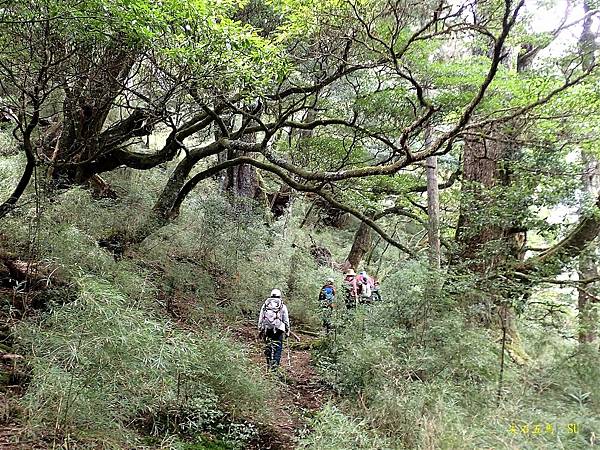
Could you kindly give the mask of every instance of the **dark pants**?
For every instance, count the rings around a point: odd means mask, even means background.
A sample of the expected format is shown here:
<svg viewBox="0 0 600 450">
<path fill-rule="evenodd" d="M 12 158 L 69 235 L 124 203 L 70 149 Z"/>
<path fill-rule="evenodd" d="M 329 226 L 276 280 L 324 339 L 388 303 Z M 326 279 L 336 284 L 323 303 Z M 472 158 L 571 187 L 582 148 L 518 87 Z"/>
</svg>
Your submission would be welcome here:
<svg viewBox="0 0 600 450">
<path fill-rule="evenodd" d="M 345 301 L 346 307 L 347 309 L 351 309 L 356 307 L 357 299 L 357 297 L 350 294 L 349 293 L 346 297 Z"/>
<path fill-rule="evenodd" d="M 275 330 L 267 329 L 264 334 L 265 344 L 265 349 L 264 353 L 266 357 L 267 364 L 269 368 L 274 369 L 279 366 L 282 352 L 283 344 L 283 340 L 284 332 L 280 330 Z"/>
<path fill-rule="evenodd" d="M 323 326 L 324 330 L 325 328 L 326 333 L 329 333 L 333 327 L 332 320 L 333 313 L 333 309 L 332 306 L 326 306 L 322 308 Z"/>
</svg>

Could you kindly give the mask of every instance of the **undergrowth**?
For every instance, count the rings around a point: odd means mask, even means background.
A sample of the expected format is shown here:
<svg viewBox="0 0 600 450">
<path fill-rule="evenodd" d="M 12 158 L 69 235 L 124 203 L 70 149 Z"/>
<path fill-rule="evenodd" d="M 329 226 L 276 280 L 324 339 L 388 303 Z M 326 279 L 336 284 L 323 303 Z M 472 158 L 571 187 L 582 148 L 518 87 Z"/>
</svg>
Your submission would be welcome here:
<svg viewBox="0 0 600 450">
<path fill-rule="evenodd" d="M 31 382 L 23 401 L 29 413 L 28 420 L 31 426 L 53 427 L 62 435 L 71 434 L 97 438 L 106 445 L 117 448 L 136 441 L 134 430 L 143 430 L 152 436 L 175 432 L 192 436 L 200 432 L 215 432 L 233 441 L 252 436 L 239 436 L 236 429 L 247 417 L 259 423 L 269 419 L 268 400 L 271 387 L 239 347 L 218 333 L 209 330 L 203 335 L 178 329 L 167 321 L 157 319 L 140 308 L 106 281 L 90 277 L 77 279 L 80 293 L 76 301 L 56 308 L 41 323 L 22 323 L 15 332 L 19 349 L 24 353 L 31 352 L 30 362 L 32 373 Z"/>
<path fill-rule="evenodd" d="M 520 366 L 506 356 L 503 378 L 500 386 L 500 360 L 501 342 L 496 332 L 471 323 L 454 301 L 453 296 L 438 294 L 432 298 L 429 288 L 432 283 L 425 265 L 409 262 L 386 282 L 387 300 L 382 304 L 361 308 L 349 314 L 338 315 L 337 329 L 319 350 L 318 359 L 321 374 L 342 397 L 339 406 L 344 415 L 355 418 L 342 421 L 329 419 L 331 412 L 316 420 L 314 434 L 303 441 L 308 448 L 316 448 L 317 442 L 337 439 L 340 443 L 350 424 L 360 423 L 379 438 L 387 440 L 389 447 L 375 445 L 369 448 L 446 449 L 466 448 L 583 449 L 598 441 L 595 433 L 600 427 L 600 408 L 597 387 L 600 383 L 600 367 L 596 350 L 577 346 L 576 342 L 565 343 L 562 336 L 549 334 L 545 328 L 524 322 L 527 328 L 521 331 L 525 342 L 536 342 L 534 356 L 527 366 Z M 323 420 L 328 420 L 328 429 L 320 426 Z"/>
<path fill-rule="evenodd" d="M 160 169 L 144 172 L 118 171 L 106 177 L 121 196 L 116 200 L 97 200 L 81 187 L 53 193 L 36 204 L 26 204 L 3 221 L 2 233 L 11 236 L 9 251 L 41 261 L 67 282 L 69 293 L 48 297 L 42 311 L 25 319 L 12 331 L 17 351 L 26 357 L 31 374 L 26 392 L 20 403 L 26 425 L 42 433 L 50 431 L 56 441 L 123 449 L 128 446 L 170 448 L 240 448 L 256 437 L 259 428 L 277 420 L 270 406 L 275 387 L 249 359 L 243 346 L 230 337 L 237 327 L 254 323 L 261 304 L 274 286 L 281 289 L 289 308 L 293 329 L 319 330 L 322 322 L 316 297 L 325 277 L 340 277 L 333 266 L 319 266 L 309 251 L 312 243 L 331 250 L 335 261 L 342 261 L 351 244 L 352 231 L 320 228 L 303 220 L 310 204 L 297 199 L 292 211 L 276 222 L 255 204 L 215 194 L 215 182 L 207 180 L 183 205 L 181 217 L 119 255 L 99 245 L 104 238 L 136 234 L 168 173 Z M 498 331 L 480 326 L 459 304 L 468 287 L 457 285 L 437 293 L 432 289 L 447 280 L 444 274 L 433 275 L 425 263 L 407 261 L 395 250 L 381 244 L 368 256 L 370 273 L 380 272 L 384 302 L 347 313 L 340 299 L 333 317 L 335 331 L 322 341 L 315 355 L 321 379 L 339 395 L 314 416 L 311 428 L 298 445 L 307 449 L 454 449 L 463 448 L 584 449 L 598 442 L 600 368 L 596 350 L 580 346 L 563 332 L 574 326 L 567 316 L 552 325 L 524 317 L 520 320 L 523 345 L 531 358 L 522 367 L 507 355 L 500 384 L 500 339 Z M 0 172 L 14 178 L 22 161 L 1 164 Z"/>
</svg>

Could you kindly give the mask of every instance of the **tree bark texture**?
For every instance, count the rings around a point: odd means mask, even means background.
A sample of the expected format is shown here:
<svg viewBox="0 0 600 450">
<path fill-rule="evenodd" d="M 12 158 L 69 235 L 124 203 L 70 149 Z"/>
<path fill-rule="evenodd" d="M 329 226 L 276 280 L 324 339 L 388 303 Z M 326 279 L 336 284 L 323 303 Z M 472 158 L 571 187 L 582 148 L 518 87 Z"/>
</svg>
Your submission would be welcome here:
<svg viewBox="0 0 600 450">
<path fill-rule="evenodd" d="M 497 197 L 505 194 L 498 189 L 501 186 L 509 186 L 514 180 L 510 169 L 511 161 L 521 150 L 509 143 L 510 139 L 519 135 L 521 127 L 516 119 L 503 127 L 493 125 L 477 131 L 480 136 L 467 138 L 464 142 L 462 196 L 456 232 L 456 240 L 461 248 L 454 258 L 464 264 L 466 269 L 482 275 L 491 271 L 511 260 L 523 260 L 527 234 L 525 230 L 511 217 L 494 217 L 493 211 L 499 211 Z M 510 340 L 508 347 L 515 361 L 522 361 L 520 340 L 516 325 L 516 314 L 507 299 L 521 294 L 509 291 L 501 293 L 496 285 L 490 284 L 481 287 L 470 296 L 467 303 L 488 305 L 489 309 L 501 312 L 503 333 L 507 334 Z M 519 69 L 525 70 L 532 61 L 521 60 Z M 490 314 L 490 324 L 497 322 L 495 314 Z"/>
<path fill-rule="evenodd" d="M 428 209 L 428 230 L 429 252 L 429 261 L 431 266 L 436 269 L 440 269 L 441 259 L 440 237 L 439 216 L 439 195 L 437 171 L 437 156 L 432 156 L 427 158 L 426 162 L 427 172 L 427 187 Z"/>
<path fill-rule="evenodd" d="M 495 208 L 497 199 L 491 194 L 497 186 L 509 186 L 513 181 L 509 163 L 521 150 L 509 143 L 511 139 L 519 135 L 522 127 L 517 119 L 502 127 L 494 125 L 477 130 L 480 136 L 467 138 L 464 143 L 462 197 L 456 233 L 456 240 L 460 244 L 459 259 L 465 261 L 468 268 L 476 272 L 483 273 L 506 261 L 508 255 L 521 260 L 524 256 L 523 250 L 527 232 L 509 218 L 493 218 L 488 213 Z M 521 57 L 518 62 L 518 72 L 526 71 L 533 59 Z M 476 20 L 483 20 L 485 13 L 479 10 L 475 3 Z M 474 49 L 475 55 L 478 49 Z"/>
<path fill-rule="evenodd" d="M 56 150 L 51 146 L 44 149 L 57 165 L 52 173 L 55 183 L 68 185 L 87 181 L 94 173 L 88 169 L 92 160 L 121 142 L 108 142 L 103 139 L 102 131 L 116 99 L 123 91 L 125 83 L 135 62 L 135 55 L 126 47 L 116 42 L 106 47 L 97 61 L 86 60 L 82 59 L 79 76 L 75 82 L 64 87 L 65 97 L 63 104 L 63 126 Z"/>
<path fill-rule="evenodd" d="M 580 343 L 593 343 L 597 338 L 597 332 L 598 322 L 600 318 L 599 314 L 600 303 L 596 294 L 595 282 L 578 291 L 579 329 L 578 338 Z M 594 61 L 594 52 L 597 48 L 595 35 L 592 30 L 592 19 L 590 15 L 583 23 L 582 32 L 579 39 L 579 45 L 583 60 L 583 67 L 586 71 Z M 594 156 L 583 153 L 584 171 L 582 178 L 583 192 L 594 196 L 598 196 L 598 184 L 600 172 L 600 164 Z M 596 258 L 597 248 L 597 241 L 593 241 L 590 245 L 587 252 L 580 256 L 578 268 L 579 279 L 597 278 L 599 274 Z M 584 13 L 588 13 L 591 9 L 590 0 L 584 0 Z"/>
<path fill-rule="evenodd" d="M 494 188 L 498 186 L 508 186 L 512 180 L 507 166 L 514 150 L 504 143 L 494 139 L 495 131 L 489 133 L 492 139 L 468 140 L 465 144 L 463 156 L 463 198 L 455 237 L 461 246 L 460 257 L 475 272 L 484 272 L 495 266 L 500 262 L 506 260 L 507 250 L 512 256 L 520 258 L 519 251 L 523 248 L 526 237 L 525 233 L 517 224 L 496 219 L 485 212 L 495 208 Z"/>
<path fill-rule="evenodd" d="M 262 184 L 257 169 L 253 166 L 246 164 L 240 164 L 227 168 L 223 173 L 221 183 L 222 189 L 235 197 L 247 198 L 266 203 L 266 194 L 263 189 Z M 218 163 L 222 163 L 226 161 L 234 159 L 241 156 L 246 156 L 247 152 L 240 150 L 230 148 L 218 154 Z M 243 135 L 242 140 L 251 143 L 256 143 L 256 134 Z M 228 128 L 232 128 L 234 125 L 230 119 L 227 124 Z M 220 137 L 220 131 L 215 129 L 215 136 Z"/>
<path fill-rule="evenodd" d="M 598 290 L 594 286 L 594 282 L 584 288 L 579 288 L 578 293 L 579 328 L 578 337 L 579 343 L 593 343 L 598 339 L 597 330 L 600 317 L 599 313 L 600 307 L 600 302 L 596 294 Z M 597 278 L 599 274 L 595 258 L 590 253 L 581 256 L 578 267 L 578 272 L 580 279 L 584 279 Z M 595 254 L 596 245 L 592 245 L 592 250 Z"/>
<path fill-rule="evenodd" d="M 355 234 L 353 244 L 346 260 L 345 268 L 351 268 L 357 269 L 364 256 L 369 250 L 372 244 L 372 234 L 371 229 L 365 222 L 361 222 L 359 227 Z"/>
</svg>

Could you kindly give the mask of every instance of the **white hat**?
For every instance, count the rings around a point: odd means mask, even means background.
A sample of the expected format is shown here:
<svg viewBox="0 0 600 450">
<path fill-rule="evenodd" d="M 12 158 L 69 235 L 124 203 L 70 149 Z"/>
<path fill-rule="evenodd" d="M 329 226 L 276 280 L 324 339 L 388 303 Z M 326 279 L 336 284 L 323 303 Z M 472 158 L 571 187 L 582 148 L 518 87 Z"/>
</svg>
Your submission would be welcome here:
<svg viewBox="0 0 600 450">
<path fill-rule="evenodd" d="M 275 288 L 271 292 L 271 297 L 276 297 L 280 298 L 282 295 L 280 290 Z"/>
<path fill-rule="evenodd" d="M 346 273 L 345 276 L 355 276 L 356 274 L 354 270 L 353 269 L 349 269 Z"/>
</svg>

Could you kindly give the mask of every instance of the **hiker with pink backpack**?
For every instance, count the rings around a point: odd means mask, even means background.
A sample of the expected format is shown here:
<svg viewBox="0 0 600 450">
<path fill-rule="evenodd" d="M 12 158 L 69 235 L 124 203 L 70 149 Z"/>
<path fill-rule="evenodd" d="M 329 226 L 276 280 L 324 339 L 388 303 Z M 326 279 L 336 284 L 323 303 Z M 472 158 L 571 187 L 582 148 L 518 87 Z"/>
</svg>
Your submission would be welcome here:
<svg viewBox="0 0 600 450">
<path fill-rule="evenodd" d="M 286 306 L 283 302 L 281 291 L 278 289 L 273 289 L 270 296 L 263 304 L 259 316 L 258 323 L 259 335 L 263 337 L 265 342 L 265 354 L 267 365 L 271 370 L 275 370 L 279 366 L 283 347 L 283 342 L 284 336 L 289 337 L 290 331 L 290 327 L 288 311 Z"/>
</svg>

